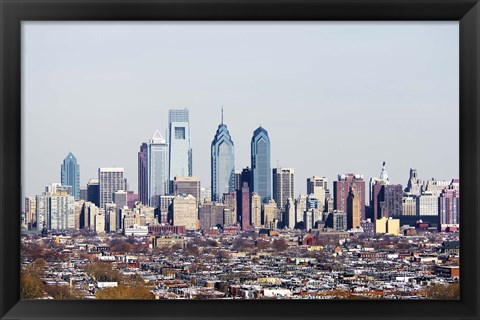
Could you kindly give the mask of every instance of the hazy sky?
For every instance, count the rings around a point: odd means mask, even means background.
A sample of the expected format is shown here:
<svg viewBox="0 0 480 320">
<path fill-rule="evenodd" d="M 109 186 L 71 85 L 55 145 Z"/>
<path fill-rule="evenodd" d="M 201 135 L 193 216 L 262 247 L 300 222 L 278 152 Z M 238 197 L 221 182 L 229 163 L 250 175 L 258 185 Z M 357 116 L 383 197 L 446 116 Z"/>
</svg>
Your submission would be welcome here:
<svg viewBox="0 0 480 320">
<path fill-rule="evenodd" d="M 169 108 L 189 108 L 193 154 L 193 173 L 201 179 L 203 186 L 210 186 L 210 146 L 221 117 L 221 106 L 224 105 L 224 118 L 235 145 L 235 166 L 240 169 L 250 164 L 250 141 L 253 132 L 260 124 L 270 133 L 272 169 L 277 165 L 295 168 L 295 194 L 306 192 L 306 178 L 315 175 L 328 176 L 330 188 L 338 174 L 350 172 L 364 174 L 366 180 L 380 174 L 382 162 L 386 161 L 390 182 L 406 184 L 410 167 L 417 168 L 420 179 L 450 179 L 459 175 L 459 28 L 457 22 L 284 22 L 280 23 L 222 22 L 127 22 L 23 22 L 22 162 L 22 180 L 24 196 L 33 196 L 42 192 L 47 184 L 60 181 L 60 164 L 71 150 L 80 163 L 81 186 L 97 175 L 98 167 L 123 166 L 131 190 L 137 191 L 137 155 L 140 145 L 152 137 L 155 131 L 166 132 Z"/>
</svg>

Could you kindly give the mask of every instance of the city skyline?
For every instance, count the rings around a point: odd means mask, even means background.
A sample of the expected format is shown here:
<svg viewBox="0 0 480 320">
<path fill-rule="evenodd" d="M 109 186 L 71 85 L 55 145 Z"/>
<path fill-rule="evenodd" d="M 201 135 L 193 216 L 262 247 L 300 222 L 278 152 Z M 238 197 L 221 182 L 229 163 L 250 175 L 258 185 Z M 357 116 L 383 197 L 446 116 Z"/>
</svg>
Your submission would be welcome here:
<svg viewBox="0 0 480 320">
<path fill-rule="evenodd" d="M 193 36 L 204 38 L 213 31 L 213 39 L 229 41 L 224 37 L 228 32 L 245 36 L 245 41 L 215 54 L 202 48 L 195 58 L 176 60 L 170 54 L 183 47 L 181 42 L 172 47 L 164 46 L 166 57 L 176 62 L 178 74 L 167 71 L 173 85 L 181 85 L 191 89 L 190 94 L 166 94 L 168 86 L 161 77 L 162 95 L 156 95 L 148 81 L 154 75 L 150 69 L 120 65 L 122 58 L 118 57 L 94 70 L 90 67 L 104 61 L 110 51 L 95 57 L 87 54 L 84 59 L 76 59 L 78 53 L 94 44 L 106 51 L 100 40 L 108 38 L 109 44 L 118 49 L 120 34 L 128 29 L 121 25 L 70 23 L 61 31 L 58 23 L 30 23 L 25 24 L 23 124 L 22 143 L 23 166 L 22 173 L 24 197 L 40 193 L 51 182 L 60 182 L 58 168 L 66 154 L 72 151 L 81 165 L 80 185 L 84 187 L 91 178 L 97 178 L 97 168 L 115 166 L 123 168 L 131 190 L 137 191 L 137 162 L 138 146 L 156 130 L 166 132 L 168 124 L 168 109 L 189 108 L 193 159 L 193 175 L 199 177 L 203 187 L 210 185 L 209 155 L 212 135 L 220 120 L 221 104 L 225 106 L 225 120 L 235 144 L 235 168 L 240 170 L 250 164 L 250 136 L 260 124 L 268 130 L 271 141 L 271 168 L 279 167 L 295 168 L 295 194 L 306 193 L 306 179 L 315 175 L 327 177 L 331 186 L 337 175 L 348 172 L 361 173 L 368 179 L 379 176 L 381 163 L 386 160 L 391 183 L 407 185 L 409 168 L 417 168 L 421 180 L 433 178 L 449 180 L 458 176 L 458 58 L 458 23 L 359 23 L 225 24 L 226 28 L 220 32 L 215 24 L 190 23 L 154 24 L 136 24 L 125 34 L 129 39 L 145 28 L 171 42 L 166 33 L 171 32 L 186 41 Z M 251 83 L 227 79 L 220 68 L 214 64 L 232 63 L 230 56 L 237 48 L 256 42 L 257 52 L 246 51 L 247 57 L 239 60 L 239 66 L 250 72 Z M 357 27 L 362 38 L 356 42 L 356 56 L 346 55 L 344 49 L 350 45 L 351 33 Z M 300 38 L 293 43 L 308 50 L 281 50 L 281 40 L 293 41 L 295 35 Z M 126 127 L 119 131 L 117 120 L 114 129 L 107 123 L 113 113 Z M 199 58 L 213 74 L 200 79 Z M 71 121 L 64 121 L 59 112 L 68 105 Z M 46 114 L 60 118 L 52 124 L 42 121 Z M 312 36 L 319 37 L 321 45 L 314 47 L 310 41 Z M 69 72 L 75 76 L 62 83 L 57 81 Z M 192 73 L 194 82 L 180 76 L 187 71 Z M 64 125 L 72 128 L 65 137 L 57 133 L 65 129 Z M 89 93 L 83 96 L 76 94 L 78 87 Z M 170 69 L 161 60 L 157 60 L 158 67 Z M 432 57 L 431 52 L 439 47 L 446 50 L 434 51 L 440 55 Z M 263 46 L 258 41 L 269 38 L 269 42 Z M 238 68 L 234 68 L 240 75 L 247 76 Z M 332 52 L 338 53 L 340 57 L 333 59 Z M 401 48 L 396 44 L 400 41 L 406 46 Z M 303 57 L 299 62 L 292 54 Z M 213 54 L 213 60 L 207 58 L 207 53 Z M 210 86 L 199 95 L 199 89 Z M 133 54 L 128 47 L 124 54 Z M 151 61 L 146 49 L 146 61 Z M 325 65 L 327 61 L 337 69 Z"/>
</svg>

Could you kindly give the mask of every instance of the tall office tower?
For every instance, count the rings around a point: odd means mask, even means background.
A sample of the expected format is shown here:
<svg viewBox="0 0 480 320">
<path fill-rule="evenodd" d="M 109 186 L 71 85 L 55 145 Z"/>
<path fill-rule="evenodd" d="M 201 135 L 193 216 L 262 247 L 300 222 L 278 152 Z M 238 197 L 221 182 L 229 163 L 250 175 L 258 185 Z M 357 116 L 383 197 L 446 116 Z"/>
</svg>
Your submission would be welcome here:
<svg viewBox="0 0 480 320">
<path fill-rule="evenodd" d="M 389 180 L 385 165 L 386 165 L 385 161 L 384 160 L 382 167 L 381 173 L 379 178 L 375 177 L 371 177 L 369 184 L 369 206 L 373 208 L 372 203 L 373 205 L 374 191 L 374 186 L 377 185 L 390 185 Z"/>
<path fill-rule="evenodd" d="M 361 201 L 359 193 L 356 184 L 352 184 L 349 190 L 347 201 L 347 227 L 348 229 L 360 227 L 361 215 Z"/>
<path fill-rule="evenodd" d="M 211 145 L 211 180 L 212 194 L 211 201 L 220 202 L 224 193 L 235 192 L 235 179 L 234 156 L 234 144 L 228 130 L 226 125 L 223 122 L 223 109 L 222 112 L 222 121 L 217 130 Z"/>
<path fill-rule="evenodd" d="M 348 196 L 350 192 L 351 187 L 355 185 L 360 200 L 361 220 L 365 220 L 365 182 L 363 179 L 363 175 L 348 173 L 350 174 L 338 175 L 338 181 L 334 181 L 334 209 L 339 211 L 348 212 L 347 207 Z"/>
<path fill-rule="evenodd" d="M 439 220 L 441 229 L 443 230 L 447 227 L 453 225 L 459 225 L 460 205 L 460 189 L 444 189 L 440 195 L 438 200 Z"/>
<path fill-rule="evenodd" d="M 99 203 L 100 195 L 99 186 L 99 182 L 98 178 L 91 178 L 87 184 L 87 201 L 93 203 L 98 207 L 100 202 Z"/>
<path fill-rule="evenodd" d="M 408 193 L 416 195 L 420 195 L 421 191 L 420 189 L 421 185 L 421 180 L 419 180 L 417 175 L 418 175 L 417 169 L 411 168 L 410 167 L 409 179 L 407 183 L 407 185 L 404 191 Z"/>
<path fill-rule="evenodd" d="M 285 220 L 284 218 L 285 227 L 292 229 L 294 228 L 296 223 L 295 210 L 295 204 L 293 199 L 292 198 L 288 198 L 286 202 L 285 209 Z"/>
<path fill-rule="evenodd" d="M 251 206 L 251 224 L 255 227 L 260 227 L 261 225 L 261 212 L 262 214 L 261 205 L 261 198 L 256 192 L 252 192 L 254 193 L 251 193 L 251 202 L 250 200 Z"/>
<path fill-rule="evenodd" d="M 184 226 L 188 229 L 198 230 L 198 214 L 196 200 L 193 196 L 189 195 L 185 197 L 181 196 L 176 196 L 173 198 L 172 205 L 171 219 L 170 219 L 173 226 Z"/>
<path fill-rule="evenodd" d="M 33 228 L 36 223 L 36 199 L 33 197 L 25 197 L 25 209 L 26 223 L 29 230 L 33 229 Z"/>
<path fill-rule="evenodd" d="M 437 196 L 430 192 L 425 192 L 416 198 L 417 202 L 416 205 L 417 211 L 417 215 L 423 216 L 426 215 L 434 216 L 438 215 L 438 206 L 439 202 L 438 200 L 438 196 Z"/>
<path fill-rule="evenodd" d="M 295 209 L 296 219 L 296 223 L 303 222 L 304 222 L 304 213 L 307 209 L 307 195 L 299 195 L 299 196 L 295 201 Z"/>
<path fill-rule="evenodd" d="M 198 215 L 199 215 L 200 225 L 201 229 L 207 229 L 215 227 L 219 225 L 222 226 L 224 225 L 224 210 L 226 206 L 222 204 L 214 202 L 210 202 L 199 206 L 199 210 Z"/>
<path fill-rule="evenodd" d="M 143 142 L 140 147 L 140 151 L 138 153 L 138 192 L 140 201 L 144 204 L 149 204 L 148 187 L 148 144 Z"/>
<path fill-rule="evenodd" d="M 366 218 L 370 218 L 373 221 L 379 218 L 381 218 L 381 203 L 383 203 L 384 199 L 384 187 L 386 182 L 376 179 L 378 180 L 371 180 L 375 178 L 370 179 L 370 206 L 371 214 Z"/>
<path fill-rule="evenodd" d="M 237 169 L 235 171 L 235 177 L 234 190 L 240 190 L 242 185 L 241 181 L 242 171 Z"/>
<path fill-rule="evenodd" d="M 240 187 L 242 187 L 244 182 L 246 182 L 251 191 L 253 187 L 253 176 L 252 171 L 247 165 L 247 167 L 242 169 L 240 179 Z"/>
<path fill-rule="evenodd" d="M 269 202 L 265 204 L 262 205 L 263 217 L 263 223 L 265 228 L 269 228 L 272 229 L 276 228 L 276 223 L 275 225 L 277 213 L 277 206 L 274 200 L 269 200 Z"/>
<path fill-rule="evenodd" d="M 314 176 L 311 178 L 307 178 L 307 194 L 314 194 L 315 198 L 318 199 L 322 206 L 321 210 L 323 210 L 325 206 L 325 200 L 329 194 L 330 192 L 328 188 L 328 180 L 326 177 Z"/>
<path fill-rule="evenodd" d="M 148 179 L 147 188 L 147 202 L 141 202 L 146 205 L 154 206 L 159 196 L 162 196 L 169 193 L 169 186 L 168 165 L 169 161 L 168 152 L 168 145 L 158 130 L 157 130 L 151 140 L 147 144 L 147 181 Z M 142 163 L 140 161 L 140 156 L 144 156 L 139 154 L 139 168 Z"/>
<path fill-rule="evenodd" d="M 277 167 L 272 170 L 273 192 L 273 198 L 277 204 L 278 209 L 279 208 L 280 212 L 284 212 L 285 205 L 288 198 L 294 198 L 294 168 L 281 168 Z"/>
<path fill-rule="evenodd" d="M 271 179 L 270 145 L 270 140 L 267 131 L 261 126 L 254 131 L 251 141 L 251 167 L 253 179 L 253 186 L 252 190 L 258 193 L 261 197 L 263 203 L 267 203 L 272 198 L 272 194 L 271 190 L 272 186 Z"/>
<path fill-rule="evenodd" d="M 98 174 L 99 186 L 99 198 L 100 208 L 104 208 L 106 203 L 113 203 L 113 196 L 114 192 L 121 190 L 125 190 L 124 168 L 99 168 Z"/>
<path fill-rule="evenodd" d="M 416 196 L 407 194 L 407 195 L 402 197 L 402 215 L 407 216 L 405 215 L 412 216 L 416 215 Z"/>
<path fill-rule="evenodd" d="M 242 188 L 239 190 L 237 190 L 237 220 L 240 224 L 242 230 L 247 230 L 250 226 L 250 190 L 247 182 L 243 182 Z"/>
<path fill-rule="evenodd" d="M 228 208 L 232 211 L 231 212 L 235 213 L 235 222 L 236 224 L 237 202 L 237 192 L 232 192 L 228 193 L 225 193 L 223 196 L 223 204 Z"/>
<path fill-rule="evenodd" d="M 174 195 L 186 195 L 190 194 L 190 195 L 194 196 L 197 201 L 197 205 L 201 204 L 200 203 L 200 193 L 201 185 L 200 180 L 196 177 L 174 177 L 173 187 Z"/>
<path fill-rule="evenodd" d="M 75 156 L 70 152 L 64 160 L 61 166 L 61 184 L 67 186 L 72 186 L 72 194 L 76 200 L 80 200 L 80 167 Z"/>
<path fill-rule="evenodd" d="M 169 112 L 168 137 L 169 153 L 169 180 L 173 181 L 175 176 L 180 176 L 184 177 L 188 176 L 192 176 L 192 153 L 190 137 L 189 111 L 186 107 L 185 109 L 170 109 Z"/>
</svg>

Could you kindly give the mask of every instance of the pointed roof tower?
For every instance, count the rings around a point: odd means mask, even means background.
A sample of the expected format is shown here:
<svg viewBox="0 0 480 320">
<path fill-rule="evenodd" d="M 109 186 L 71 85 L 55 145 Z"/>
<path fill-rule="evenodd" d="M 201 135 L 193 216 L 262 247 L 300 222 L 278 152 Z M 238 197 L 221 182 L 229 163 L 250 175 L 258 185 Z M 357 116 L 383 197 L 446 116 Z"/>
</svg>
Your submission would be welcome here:
<svg viewBox="0 0 480 320">
<path fill-rule="evenodd" d="M 153 143 L 158 144 L 162 143 L 162 144 L 166 143 L 166 141 L 163 137 L 159 131 L 160 130 L 156 130 L 150 142 Z"/>
</svg>

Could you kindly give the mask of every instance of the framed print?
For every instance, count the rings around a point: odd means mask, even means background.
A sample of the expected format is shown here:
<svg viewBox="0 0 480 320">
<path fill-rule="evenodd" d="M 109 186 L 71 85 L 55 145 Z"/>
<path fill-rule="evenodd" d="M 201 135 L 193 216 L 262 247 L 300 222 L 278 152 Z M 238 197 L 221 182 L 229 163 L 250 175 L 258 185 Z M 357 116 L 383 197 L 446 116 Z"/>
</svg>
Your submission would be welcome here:
<svg viewBox="0 0 480 320">
<path fill-rule="evenodd" d="M 331 318 L 472 319 L 478 319 L 479 261 L 478 177 L 479 161 L 479 4 L 475 1 L 285 1 L 29 1 L 1 0 L 0 183 L 0 289 L 1 319 L 72 318 Z"/>
</svg>

